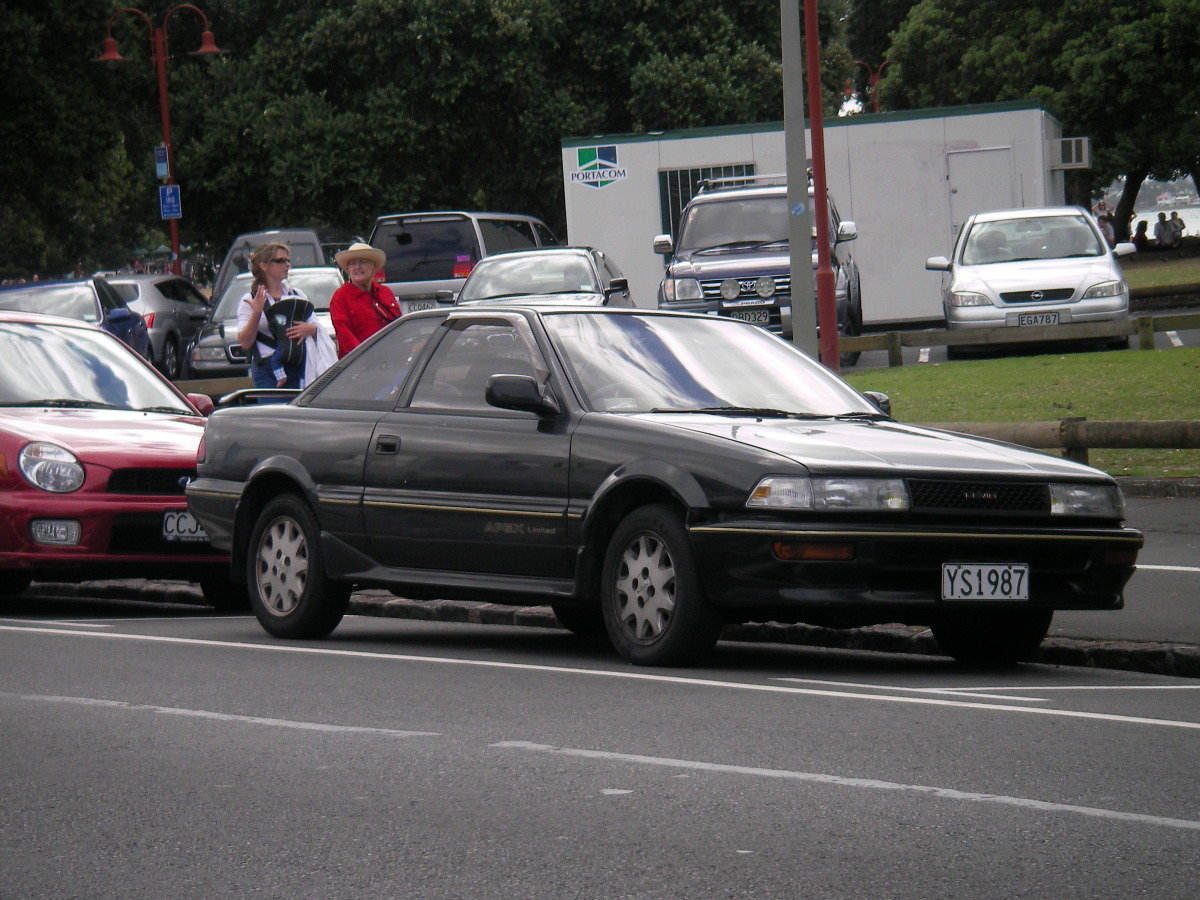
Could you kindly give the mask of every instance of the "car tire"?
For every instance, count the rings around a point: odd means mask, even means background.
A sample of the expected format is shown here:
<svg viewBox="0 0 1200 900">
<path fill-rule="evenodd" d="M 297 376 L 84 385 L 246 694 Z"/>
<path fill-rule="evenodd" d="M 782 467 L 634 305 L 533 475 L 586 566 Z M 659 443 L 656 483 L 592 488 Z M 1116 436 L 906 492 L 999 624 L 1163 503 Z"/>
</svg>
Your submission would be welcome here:
<svg viewBox="0 0 1200 900">
<path fill-rule="evenodd" d="M 852 308 L 848 313 L 846 326 L 842 336 L 849 337 L 861 335 L 861 321 L 855 314 Z M 851 367 L 857 364 L 861 356 L 861 351 L 841 352 L 839 358 L 839 363 L 840 367 Z"/>
<path fill-rule="evenodd" d="M 312 510 L 302 498 L 294 494 L 285 494 L 271 500 L 260 512 L 251 534 L 246 563 L 251 606 L 262 627 L 275 638 L 310 639 L 325 637 L 335 629 L 346 612 L 351 591 L 351 585 L 330 581 L 325 570 L 318 523 Z"/>
<path fill-rule="evenodd" d="M 16 597 L 23 593 L 32 584 L 32 577 L 29 573 L 19 570 L 0 571 L 0 597 Z"/>
<path fill-rule="evenodd" d="M 942 651 L 962 664 L 974 667 L 1008 667 L 1029 658 L 1036 650 L 1048 632 L 1054 614 L 1048 610 L 1028 611 L 972 611 L 946 616 L 931 625 L 933 635 Z"/>
<path fill-rule="evenodd" d="M 161 361 L 158 367 L 160 371 L 168 380 L 175 381 L 181 376 L 181 363 L 182 359 L 179 344 L 176 338 L 172 336 L 167 336 L 164 341 Z"/>
<path fill-rule="evenodd" d="M 585 607 L 556 603 L 552 603 L 551 608 L 562 627 L 576 636 L 588 640 L 593 640 L 606 635 L 606 628 L 603 614 L 598 605 L 590 605 Z"/>
<path fill-rule="evenodd" d="M 221 572 L 200 577 L 199 583 L 205 602 L 217 610 L 232 612 L 243 612 L 251 610 L 251 602 L 247 585 L 234 583 L 227 573 Z"/>
<path fill-rule="evenodd" d="M 618 654 L 631 663 L 650 666 L 682 665 L 695 661 L 709 652 L 719 637 L 723 621 L 718 611 L 708 603 L 680 513 L 673 506 L 658 504 L 638 508 L 625 517 L 611 537 L 603 563 L 601 581 L 601 604 L 608 637 Z"/>
</svg>

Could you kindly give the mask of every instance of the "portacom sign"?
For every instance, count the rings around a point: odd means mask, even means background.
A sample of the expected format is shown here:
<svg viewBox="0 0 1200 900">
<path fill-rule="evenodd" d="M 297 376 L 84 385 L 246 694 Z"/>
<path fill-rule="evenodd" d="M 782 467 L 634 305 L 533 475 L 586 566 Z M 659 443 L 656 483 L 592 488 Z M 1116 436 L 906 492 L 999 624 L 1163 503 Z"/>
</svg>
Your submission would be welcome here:
<svg viewBox="0 0 1200 900">
<path fill-rule="evenodd" d="M 627 177 L 627 170 L 619 166 L 617 160 L 617 146 L 612 145 L 577 149 L 577 170 L 570 174 L 571 182 L 598 188 L 602 188 Z"/>
</svg>

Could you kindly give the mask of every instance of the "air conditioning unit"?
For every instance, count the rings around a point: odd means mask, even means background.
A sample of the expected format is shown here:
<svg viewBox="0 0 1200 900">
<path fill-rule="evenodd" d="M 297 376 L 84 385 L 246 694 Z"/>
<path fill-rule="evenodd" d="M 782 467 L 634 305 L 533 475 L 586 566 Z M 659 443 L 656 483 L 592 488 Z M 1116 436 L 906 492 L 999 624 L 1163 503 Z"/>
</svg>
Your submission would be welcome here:
<svg viewBox="0 0 1200 900">
<path fill-rule="evenodd" d="M 1091 141 L 1089 137 L 1070 137 L 1051 142 L 1050 150 L 1051 168 L 1061 170 L 1090 168 Z"/>
</svg>

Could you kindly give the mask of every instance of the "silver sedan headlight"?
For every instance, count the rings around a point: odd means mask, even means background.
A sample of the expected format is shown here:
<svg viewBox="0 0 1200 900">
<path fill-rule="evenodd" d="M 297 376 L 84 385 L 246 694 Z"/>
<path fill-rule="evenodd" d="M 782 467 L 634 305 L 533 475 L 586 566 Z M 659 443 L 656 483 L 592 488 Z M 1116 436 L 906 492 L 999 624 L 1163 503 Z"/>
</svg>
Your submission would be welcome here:
<svg viewBox="0 0 1200 900">
<path fill-rule="evenodd" d="M 1095 285 L 1087 290 L 1083 296 L 1083 299 L 1101 298 L 1106 297 L 1118 296 L 1127 290 L 1127 286 L 1124 281 L 1118 280 L 1105 282 Z"/>
<path fill-rule="evenodd" d="M 45 442 L 34 442 L 25 446 L 18 455 L 18 462 L 21 473 L 30 484 L 47 492 L 68 493 L 79 489 L 84 482 L 85 472 L 75 455 L 61 446 Z"/>
<path fill-rule="evenodd" d="M 991 301 L 986 295 L 975 292 L 961 291 L 954 291 L 949 296 L 949 305 L 953 307 L 976 307 L 992 305 Z"/>
<path fill-rule="evenodd" d="M 1124 518 L 1124 506 L 1122 494 L 1119 487 L 1108 485 L 1072 484 L 1050 484 L 1051 515 L 1088 516 L 1110 518 Z"/>
<path fill-rule="evenodd" d="M 910 509 L 909 495 L 902 479 L 891 479 L 844 477 L 792 477 L 770 476 L 760 480 L 745 503 L 748 508 L 803 509 L 827 511 L 897 511 Z"/>
</svg>

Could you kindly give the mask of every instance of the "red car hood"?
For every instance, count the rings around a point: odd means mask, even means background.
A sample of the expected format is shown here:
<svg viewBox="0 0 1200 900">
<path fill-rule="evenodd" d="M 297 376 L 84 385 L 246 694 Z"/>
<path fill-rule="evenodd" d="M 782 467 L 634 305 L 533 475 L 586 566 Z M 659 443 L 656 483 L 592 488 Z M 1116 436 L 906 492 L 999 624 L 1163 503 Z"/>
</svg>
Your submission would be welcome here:
<svg viewBox="0 0 1200 900">
<path fill-rule="evenodd" d="M 195 464 L 197 447 L 204 430 L 204 419 L 200 417 L 111 410 L 23 408 L 0 408 L 0 429 L 22 441 L 47 441 L 60 445 L 74 453 L 81 461 L 108 466 L 152 465 L 190 466 Z"/>
</svg>

